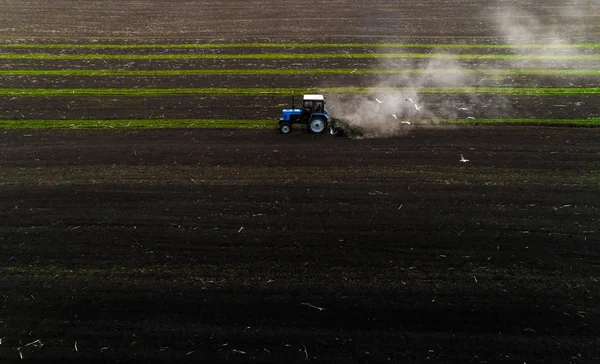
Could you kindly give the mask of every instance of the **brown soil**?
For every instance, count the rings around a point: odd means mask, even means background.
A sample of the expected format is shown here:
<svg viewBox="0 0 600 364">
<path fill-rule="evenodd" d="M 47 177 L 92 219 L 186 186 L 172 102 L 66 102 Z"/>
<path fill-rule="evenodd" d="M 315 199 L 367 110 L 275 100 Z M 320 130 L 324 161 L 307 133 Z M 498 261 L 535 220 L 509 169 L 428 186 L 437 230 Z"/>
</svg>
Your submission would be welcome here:
<svg viewBox="0 0 600 364">
<path fill-rule="evenodd" d="M 281 109 L 291 107 L 292 100 L 291 96 L 237 97 L 199 95 L 180 97 L 84 97 L 18 98 L 0 97 L 0 108 L 5 108 L 3 118 L 10 119 L 142 119 L 148 118 L 185 119 L 270 119 L 276 121 L 281 115 Z M 428 112 L 425 117 L 433 115 L 438 118 L 464 119 L 468 117 L 483 118 L 555 118 L 574 119 L 597 118 L 599 95 L 562 96 L 542 97 L 518 96 L 478 95 L 475 101 L 471 95 L 437 96 L 420 96 L 420 103 Z M 397 115 L 415 120 L 426 114 L 414 114 L 401 99 L 397 105 Z M 378 111 L 373 100 L 373 118 L 384 121 L 392 118 L 390 114 L 394 110 Z M 329 112 L 335 117 L 341 113 L 333 107 Z M 330 94 L 329 105 L 339 104 Z M 344 96 L 341 101 L 352 96 Z M 295 103 L 299 102 L 298 96 Z"/>
<path fill-rule="evenodd" d="M 1 134 L 2 262 L 2 357 L 16 359 L 19 346 L 26 359 L 77 361 L 102 358 L 109 361 L 235 361 L 270 362 L 315 360 L 320 362 L 377 361 L 498 362 L 544 362 L 549 357 L 562 362 L 594 362 L 598 360 L 599 287 L 598 220 L 598 129 L 572 128 L 431 127 L 406 129 L 406 135 L 397 138 L 356 140 L 296 132 L 284 137 L 275 131 L 201 130 L 81 131 L 6 131 Z M 24 345 L 39 339 L 45 346 Z M 460 164 L 461 153 L 471 161 Z"/>
<path fill-rule="evenodd" d="M 600 363 L 600 254 L 598 246 L 600 129 L 525 127 L 412 127 L 389 139 L 351 139 L 309 134 L 299 128 L 286 137 L 273 130 L 2 130 L 0 139 L 0 360 L 37 362 L 159 362 L 486 363 Z M 2 42 L 101 43 L 277 42 L 357 43 L 390 42 L 423 43 L 506 43 L 489 12 L 504 5 L 493 1 L 326 1 L 290 1 L 266 2 L 246 1 L 66 1 L 9 0 L 0 3 L 0 38 Z M 277 118 L 281 107 L 289 104 L 289 97 L 147 97 L 0 98 L 2 119 L 203 118 Z M 427 68 L 428 60 L 396 60 L 381 65 L 372 60 L 323 60 L 57 61 L 2 60 L 1 69 L 356 68 Z M 369 85 L 377 79 L 345 75 L 337 77 L 249 77 L 99 78 L 0 78 L 0 87 L 128 87 L 132 86 L 207 87 Z M 457 113 L 440 117 L 597 118 L 598 95 L 572 97 L 478 97 L 423 97 L 420 101 L 433 112 L 441 105 Z M 569 2 L 536 0 L 518 3 L 521 24 L 533 26 L 537 43 L 550 43 L 557 34 L 574 43 L 598 42 L 597 5 L 584 1 Z M 480 61 L 458 63 L 463 68 L 508 68 L 595 69 L 597 61 L 547 62 Z M 485 85 L 594 85 L 595 78 L 514 78 Z M 242 53 L 272 51 L 265 49 L 243 49 Z M 573 15 L 582 13 L 584 21 L 573 21 Z"/>
<path fill-rule="evenodd" d="M 262 4 L 240 0 L 221 2 L 173 2 L 169 0 L 149 1 L 114 1 L 65 3 L 61 1 L 7 0 L 0 5 L 3 23 L 0 35 L 5 37 L 49 39 L 74 38 L 148 40 L 208 39 L 215 42 L 262 38 L 266 41 L 291 39 L 324 42 L 333 39 L 341 41 L 398 37 L 425 39 L 432 37 L 457 38 L 492 38 L 497 36 L 499 26 L 490 20 L 504 4 L 489 0 L 481 1 L 465 0 L 449 2 L 440 0 L 430 1 L 426 3 L 378 0 L 366 2 L 355 0 L 337 0 L 316 4 L 307 0 L 297 1 L 287 0 Z M 548 1 L 537 0 L 519 5 L 518 15 L 542 17 L 536 29 L 542 37 L 542 30 L 555 29 L 554 33 L 567 34 L 592 40 L 597 38 L 598 31 L 593 21 L 572 21 L 566 14 L 577 14 L 597 10 L 597 5 L 588 2 L 566 3 L 556 0 Z"/>
</svg>

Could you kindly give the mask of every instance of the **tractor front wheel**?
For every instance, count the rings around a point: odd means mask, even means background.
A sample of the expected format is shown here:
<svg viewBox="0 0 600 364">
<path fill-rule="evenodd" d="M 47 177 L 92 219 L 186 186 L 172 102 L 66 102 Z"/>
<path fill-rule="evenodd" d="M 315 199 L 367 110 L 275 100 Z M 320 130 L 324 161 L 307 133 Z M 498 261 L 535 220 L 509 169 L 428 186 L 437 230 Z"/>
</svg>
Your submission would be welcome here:
<svg viewBox="0 0 600 364">
<path fill-rule="evenodd" d="M 311 133 L 322 133 L 326 130 L 327 122 L 324 118 L 318 117 L 312 119 L 309 123 L 308 128 Z"/>
<path fill-rule="evenodd" d="M 283 122 L 279 124 L 279 129 L 280 133 L 284 134 L 288 134 L 292 131 L 292 127 L 291 123 L 287 122 Z"/>
</svg>

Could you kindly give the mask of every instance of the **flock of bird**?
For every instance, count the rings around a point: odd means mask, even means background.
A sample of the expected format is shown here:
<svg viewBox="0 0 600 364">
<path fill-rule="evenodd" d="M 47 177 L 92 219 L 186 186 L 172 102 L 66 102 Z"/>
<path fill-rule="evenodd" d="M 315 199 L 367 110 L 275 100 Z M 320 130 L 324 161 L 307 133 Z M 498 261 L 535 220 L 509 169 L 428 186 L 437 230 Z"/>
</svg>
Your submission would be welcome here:
<svg viewBox="0 0 600 364">
<path fill-rule="evenodd" d="M 418 112 L 422 109 L 422 106 L 420 106 L 416 103 L 410 98 L 406 98 L 405 101 L 410 101 Z M 461 154 L 459 162 L 461 162 L 465 163 L 469 162 L 469 159 L 467 159 Z M 375 101 L 379 104 L 381 104 L 384 102 L 375 97 Z M 410 121 L 401 121 L 401 123 L 410 125 Z M 392 118 L 393 116 L 396 121 L 398 119 L 396 114 L 391 114 Z"/>
<path fill-rule="evenodd" d="M 418 112 L 420 110 L 422 109 L 422 106 L 418 106 L 411 98 L 408 98 L 404 101 L 410 101 Z M 375 101 L 379 104 L 381 104 L 384 102 L 375 97 Z M 393 113 L 392 115 L 394 115 Z"/>
<path fill-rule="evenodd" d="M 422 106 L 417 105 L 411 98 L 408 98 L 404 101 L 410 101 L 418 112 L 420 110 L 422 109 Z M 375 97 L 375 101 L 379 104 L 381 104 L 384 102 Z M 401 121 L 402 124 L 406 124 L 410 125 L 411 123 L 408 121 Z M 398 119 L 396 114 L 391 114 L 392 118 L 393 116 L 396 121 Z"/>
</svg>

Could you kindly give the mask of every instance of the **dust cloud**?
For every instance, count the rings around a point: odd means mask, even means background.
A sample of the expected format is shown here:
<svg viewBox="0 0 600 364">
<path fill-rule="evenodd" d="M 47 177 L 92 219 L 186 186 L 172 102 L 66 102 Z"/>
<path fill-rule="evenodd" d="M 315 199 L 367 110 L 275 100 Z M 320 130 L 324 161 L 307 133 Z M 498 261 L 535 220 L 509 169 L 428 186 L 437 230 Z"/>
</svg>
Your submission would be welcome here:
<svg viewBox="0 0 600 364">
<path fill-rule="evenodd" d="M 537 2 L 531 1 L 506 5 L 488 9 L 489 16 L 496 26 L 498 34 L 506 44 L 513 45 L 516 53 L 524 51 L 520 46 L 525 45 L 538 44 L 544 46 L 537 48 L 541 54 L 559 54 L 566 51 L 555 46 L 587 42 L 591 33 L 594 32 L 594 20 L 600 9 L 600 0 L 569 0 L 546 6 L 543 2 Z M 578 49 L 569 49 L 569 51 L 578 51 Z"/>
<path fill-rule="evenodd" d="M 480 82 L 486 79 L 472 71 L 478 67 L 526 69 L 567 69 L 589 67 L 577 60 L 560 57 L 584 55 L 594 50 L 571 45 L 589 42 L 594 26 L 593 17 L 597 17 L 600 9 L 600 0 L 571 0 L 557 3 L 550 7 L 542 1 L 498 2 L 485 8 L 481 13 L 488 21 L 491 29 L 496 33 L 489 44 L 509 45 L 508 49 L 496 50 L 502 54 L 556 56 L 551 59 L 545 58 L 493 63 L 486 65 L 463 61 L 449 53 L 440 52 L 426 62 L 421 61 L 403 62 L 401 69 L 413 69 L 417 72 L 383 76 L 372 88 L 378 88 L 382 92 L 352 95 L 328 95 L 328 106 L 333 117 L 339 118 L 368 137 L 388 137 L 400 135 L 407 132 L 415 125 L 436 124 L 445 119 L 511 117 L 515 101 L 499 95 L 479 96 L 475 93 L 460 95 L 427 95 L 420 92 L 425 86 L 446 87 L 472 87 L 485 86 Z M 373 66 L 381 69 L 400 68 L 390 60 L 384 60 Z M 540 78 L 547 87 L 557 82 L 557 78 Z M 385 91 L 385 88 L 401 88 L 402 91 Z M 410 48 L 393 52 L 413 52 Z M 526 87 L 538 87 L 536 83 Z M 501 85 L 510 85 L 510 80 Z M 482 48 L 481 52 L 491 52 Z"/>
<path fill-rule="evenodd" d="M 433 58 L 424 64 L 415 61 L 411 67 L 419 72 L 412 73 L 402 73 L 384 76 L 373 88 L 382 90 L 374 93 L 347 95 L 332 95 L 328 97 L 328 107 L 334 117 L 342 120 L 352 128 L 359 130 L 366 137 L 388 137 L 401 135 L 411 129 L 414 125 L 435 124 L 444 119 L 463 117 L 464 112 L 470 109 L 464 105 L 478 102 L 476 94 L 467 94 L 459 102 L 453 102 L 449 97 L 444 100 L 439 97 L 431 98 L 424 97 L 419 90 L 424 86 L 447 87 L 454 87 L 468 85 L 473 78 L 472 74 L 468 74 L 460 64 L 457 58 L 448 53 L 439 58 Z M 391 61 L 384 61 L 379 63 L 377 67 L 384 69 L 395 68 Z M 400 87 L 401 91 L 392 89 Z"/>
</svg>

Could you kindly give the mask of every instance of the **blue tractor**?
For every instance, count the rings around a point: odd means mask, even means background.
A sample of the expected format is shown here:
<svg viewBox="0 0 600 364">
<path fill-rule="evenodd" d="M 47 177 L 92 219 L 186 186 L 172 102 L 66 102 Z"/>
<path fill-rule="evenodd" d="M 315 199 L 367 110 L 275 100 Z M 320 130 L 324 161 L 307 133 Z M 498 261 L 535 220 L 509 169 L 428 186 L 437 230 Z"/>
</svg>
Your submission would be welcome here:
<svg viewBox="0 0 600 364">
<path fill-rule="evenodd" d="M 308 132 L 313 133 L 324 133 L 327 128 L 329 120 L 328 112 L 325 108 L 325 103 L 323 95 L 304 95 L 302 107 L 297 109 L 292 101 L 292 109 L 282 109 L 282 116 L 279 121 L 279 131 L 283 134 L 289 134 L 292 130 L 292 124 L 303 124 L 307 126 Z"/>
</svg>

